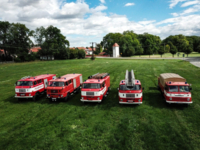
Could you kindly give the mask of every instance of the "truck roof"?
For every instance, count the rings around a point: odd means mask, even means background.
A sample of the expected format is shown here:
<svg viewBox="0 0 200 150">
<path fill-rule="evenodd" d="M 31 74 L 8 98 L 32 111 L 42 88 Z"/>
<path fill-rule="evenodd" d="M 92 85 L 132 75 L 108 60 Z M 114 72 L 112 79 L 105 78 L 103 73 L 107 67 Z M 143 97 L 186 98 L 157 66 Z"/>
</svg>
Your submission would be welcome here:
<svg viewBox="0 0 200 150">
<path fill-rule="evenodd" d="M 89 79 L 82 83 L 99 83 L 100 84 L 104 82 L 105 80 L 105 78 L 101 79 Z"/>
<path fill-rule="evenodd" d="M 82 74 L 67 74 L 63 76 L 62 76 L 59 78 L 53 79 L 49 81 L 55 81 L 60 82 L 67 81 L 71 79 L 73 79 L 81 75 Z"/>
<path fill-rule="evenodd" d="M 162 73 L 164 74 L 160 74 L 160 82 L 164 88 L 166 82 L 175 82 L 173 83 L 177 82 L 175 83 L 182 82 L 186 82 L 186 79 L 177 74 L 173 73 Z"/>
<path fill-rule="evenodd" d="M 141 85 L 141 84 L 140 80 L 135 79 L 135 85 Z M 125 85 L 126 84 L 125 80 L 121 80 L 120 83 L 120 85 Z"/>
<path fill-rule="evenodd" d="M 33 81 L 42 79 L 53 76 L 56 76 L 56 74 L 44 74 L 36 76 L 32 77 L 28 77 L 23 79 L 17 80 L 20 81 Z"/>
</svg>

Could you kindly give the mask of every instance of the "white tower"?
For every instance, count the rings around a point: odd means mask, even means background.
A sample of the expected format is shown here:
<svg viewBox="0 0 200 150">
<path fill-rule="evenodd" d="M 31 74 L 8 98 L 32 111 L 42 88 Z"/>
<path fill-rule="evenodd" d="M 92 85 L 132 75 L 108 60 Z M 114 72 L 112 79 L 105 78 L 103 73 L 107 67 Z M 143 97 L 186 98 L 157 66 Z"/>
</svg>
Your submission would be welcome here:
<svg viewBox="0 0 200 150">
<path fill-rule="evenodd" d="M 116 42 L 113 46 L 113 57 L 119 57 L 119 46 Z"/>
</svg>

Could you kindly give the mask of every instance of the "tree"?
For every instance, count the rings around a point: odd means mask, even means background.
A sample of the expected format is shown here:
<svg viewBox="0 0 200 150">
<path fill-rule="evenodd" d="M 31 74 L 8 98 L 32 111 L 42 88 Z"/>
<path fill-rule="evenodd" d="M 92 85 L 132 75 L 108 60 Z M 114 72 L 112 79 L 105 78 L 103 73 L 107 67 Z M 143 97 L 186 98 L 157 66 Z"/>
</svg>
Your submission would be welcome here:
<svg viewBox="0 0 200 150">
<path fill-rule="evenodd" d="M 187 58 L 188 57 L 188 53 L 189 54 L 193 51 L 190 45 L 188 45 L 185 50 L 184 53 L 187 54 Z"/>
<path fill-rule="evenodd" d="M 0 21 L 0 48 L 4 49 L 5 55 L 6 58 L 7 56 L 7 49 L 6 45 L 8 44 L 8 40 L 10 36 L 9 37 L 9 33 L 10 23 L 6 21 L 7 22 L 4 22 Z"/>
<path fill-rule="evenodd" d="M 25 60 L 24 57 L 27 53 L 28 54 L 30 48 L 33 44 L 33 43 L 30 37 L 33 35 L 33 31 L 29 30 L 24 24 L 16 23 L 17 24 L 13 23 L 11 24 L 8 22 L 1 22 L 0 20 L 0 48 L 4 49 L 6 57 L 6 58 L 11 55 L 17 55 Z"/>
<path fill-rule="evenodd" d="M 143 54 L 144 50 L 142 47 L 136 48 L 137 50 L 136 49 L 136 54 L 140 56 L 141 55 Z"/>
<path fill-rule="evenodd" d="M 165 45 L 165 53 L 169 53 L 170 51 L 170 47 L 167 43 L 167 45 Z"/>
<path fill-rule="evenodd" d="M 35 39 L 37 43 L 37 44 L 41 46 L 40 54 L 43 55 L 49 56 L 50 55 L 55 55 L 61 53 L 58 51 L 66 50 L 66 45 L 69 49 L 69 42 L 63 34 L 62 36 L 60 29 L 59 29 L 56 27 L 50 26 L 45 29 L 44 27 L 37 28 L 34 35 Z"/>
<path fill-rule="evenodd" d="M 102 52 L 102 47 L 101 43 L 97 44 L 96 45 L 96 51 L 93 52 L 98 55 L 98 54 Z"/>
<path fill-rule="evenodd" d="M 161 45 L 159 48 L 158 53 L 159 54 L 161 55 L 161 58 L 164 53 L 165 53 L 164 48 L 164 46 Z"/>
<path fill-rule="evenodd" d="M 167 43 L 170 45 L 170 52 L 173 56 L 174 58 L 174 56 L 177 52 L 177 48 L 172 44 L 172 42 Z"/>
<path fill-rule="evenodd" d="M 111 54 L 112 54 L 113 48 L 114 43 L 118 43 L 119 44 L 120 43 L 120 39 L 123 35 L 120 33 L 108 33 L 107 35 L 103 37 L 103 42 L 102 40 L 103 46 L 106 50 L 106 53 Z"/>
<path fill-rule="evenodd" d="M 120 42 L 120 53 L 122 53 L 122 56 L 131 56 L 135 54 L 135 50 L 133 46 L 134 46 L 134 42 L 131 36 L 129 35 L 125 35 L 121 37 Z"/>
<path fill-rule="evenodd" d="M 199 52 L 200 54 L 200 44 L 199 44 L 196 49 L 198 53 Z"/>
</svg>

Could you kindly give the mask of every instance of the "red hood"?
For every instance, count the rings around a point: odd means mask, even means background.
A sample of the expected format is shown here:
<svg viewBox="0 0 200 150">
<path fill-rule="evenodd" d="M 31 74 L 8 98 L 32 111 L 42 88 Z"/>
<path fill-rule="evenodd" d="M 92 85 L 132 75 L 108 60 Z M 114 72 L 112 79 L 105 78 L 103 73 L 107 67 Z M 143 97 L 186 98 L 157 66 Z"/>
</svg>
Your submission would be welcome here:
<svg viewBox="0 0 200 150">
<path fill-rule="evenodd" d="M 32 86 L 16 86 L 14 87 L 18 89 L 23 88 L 32 88 Z"/>
<path fill-rule="evenodd" d="M 63 87 L 48 87 L 45 89 L 50 90 L 61 90 L 65 88 Z"/>
<path fill-rule="evenodd" d="M 92 92 L 97 92 L 102 90 L 104 89 L 81 89 L 81 91 Z"/>
<path fill-rule="evenodd" d="M 142 90 L 119 90 L 120 93 L 142 93 Z"/>
</svg>

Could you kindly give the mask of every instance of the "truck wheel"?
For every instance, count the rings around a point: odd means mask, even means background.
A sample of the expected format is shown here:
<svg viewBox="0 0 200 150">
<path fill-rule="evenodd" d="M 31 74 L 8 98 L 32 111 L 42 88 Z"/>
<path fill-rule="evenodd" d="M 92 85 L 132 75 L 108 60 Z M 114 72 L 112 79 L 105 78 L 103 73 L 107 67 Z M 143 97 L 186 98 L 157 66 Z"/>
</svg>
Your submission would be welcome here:
<svg viewBox="0 0 200 150">
<path fill-rule="evenodd" d="M 49 98 L 49 102 L 52 102 L 52 100 L 53 99 Z"/>
<path fill-rule="evenodd" d="M 69 94 L 70 96 L 69 92 L 66 97 L 64 99 L 65 102 L 67 102 L 69 98 Z"/>
<path fill-rule="evenodd" d="M 109 88 L 108 86 L 108 93 L 111 89 L 110 86 Z"/>
<path fill-rule="evenodd" d="M 159 84 L 158 86 L 157 84 L 157 89 L 160 90 Z"/>
<path fill-rule="evenodd" d="M 76 93 L 79 93 L 80 89 L 80 86 L 79 86 L 76 91 Z"/>
<path fill-rule="evenodd" d="M 34 101 L 36 101 L 36 95 L 38 94 L 35 94 L 32 99 Z"/>
</svg>

